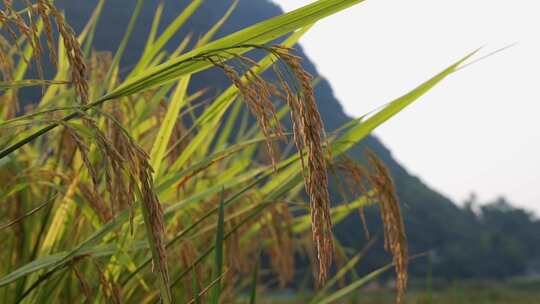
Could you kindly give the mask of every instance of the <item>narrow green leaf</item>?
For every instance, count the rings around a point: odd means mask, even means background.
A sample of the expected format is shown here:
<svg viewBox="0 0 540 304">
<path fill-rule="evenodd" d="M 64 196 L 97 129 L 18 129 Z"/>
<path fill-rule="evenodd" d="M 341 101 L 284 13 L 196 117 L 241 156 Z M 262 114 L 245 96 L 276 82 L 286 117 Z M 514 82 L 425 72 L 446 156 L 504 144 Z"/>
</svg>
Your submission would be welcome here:
<svg viewBox="0 0 540 304">
<path fill-rule="evenodd" d="M 264 21 L 193 50 L 181 56 L 149 69 L 129 79 L 102 99 L 111 99 L 155 87 L 174 80 L 183 75 L 196 73 L 212 66 L 210 62 L 203 60 L 193 60 L 202 55 L 216 52 L 227 58 L 227 54 L 223 54 L 222 50 L 227 50 L 238 55 L 249 51 L 253 47 L 239 47 L 243 45 L 254 44 L 261 45 L 270 42 L 291 32 L 314 23 L 319 20 L 359 3 L 365 0 L 320 0 L 296 10 Z M 157 48 L 161 45 L 160 38 L 153 48 Z M 169 37 L 165 33 L 162 37 Z"/>
<path fill-rule="evenodd" d="M 161 19 L 164 7 L 164 3 L 160 2 L 157 7 L 155 11 L 154 16 L 152 20 L 152 23 L 143 54 L 147 53 L 151 47 L 155 40 Z"/>
<path fill-rule="evenodd" d="M 79 36 L 79 40 L 82 44 L 83 39 L 85 43 L 83 50 L 84 57 L 88 59 L 94 40 L 95 32 L 103 7 L 105 0 L 100 0 L 96 6 L 89 21 Z"/>
<path fill-rule="evenodd" d="M 225 274 L 226 273 L 222 273 L 219 277 L 215 279 L 206 287 L 200 293 L 195 295 L 194 299 L 193 299 L 187 304 L 192 304 L 196 302 L 197 299 L 199 299 L 213 287 L 218 283 L 219 283 Z"/>
<path fill-rule="evenodd" d="M 223 263 L 223 256 L 224 226 L 224 190 L 222 190 L 220 202 L 218 212 L 218 221 L 216 233 L 215 247 L 214 252 L 215 253 L 214 276 L 213 275 L 214 280 L 218 278 L 222 275 Z M 219 300 L 221 293 L 221 284 L 218 280 L 213 288 L 211 300 L 211 303 L 215 304 L 219 304 Z"/>
<path fill-rule="evenodd" d="M 242 110 L 242 106 L 243 104 L 239 102 L 237 102 L 232 109 L 229 114 L 222 130 L 219 134 L 216 145 L 216 149 L 220 149 L 224 148 L 231 135 L 233 129 L 237 121 L 238 116 L 241 110 Z"/>
<path fill-rule="evenodd" d="M 325 296 L 330 289 L 342 278 L 352 269 L 357 265 L 364 253 L 365 252 L 361 251 L 352 258 L 342 267 L 339 270 L 333 278 L 328 281 L 322 289 L 317 292 L 311 301 L 311 303 L 318 303 L 319 299 Z"/>
<path fill-rule="evenodd" d="M 144 75 L 145 73 L 143 71 L 154 58 L 163 48 L 187 20 L 188 18 L 192 16 L 199 6 L 202 4 L 203 0 L 193 0 L 173 21 L 155 41 L 148 40 L 147 45 L 143 54 L 141 58 L 138 62 L 136 66 L 128 78 L 139 74 Z M 154 25 L 152 25 L 152 30 L 154 30 Z"/>
<path fill-rule="evenodd" d="M 193 268 L 192 277 L 192 289 L 194 296 L 194 301 L 192 301 L 196 304 L 200 304 L 200 297 L 199 292 L 200 294 L 198 278 L 197 277 L 197 273 L 195 268 Z"/>
<path fill-rule="evenodd" d="M 340 289 L 326 297 L 321 299 L 316 303 L 321 304 L 336 303 L 338 300 L 343 298 L 372 280 L 391 268 L 393 264 L 388 264 L 383 267 L 372 272 L 345 287 Z"/>
<path fill-rule="evenodd" d="M 200 40 L 198 44 L 203 45 L 209 42 L 223 25 L 230 16 L 234 10 L 237 6 L 239 0 L 234 0 L 234 1 L 226 12 L 218 22 L 212 26 L 212 27 Z"/>
<path fill-rule="evenodd" d="M 181 108 L 186 104 L 186 98 L 187 90 L 190 80 L 190 76 L 186 76 L 181 78 L 174 92 L 166 114 L 164 119 L 161 123 L 161 125 L 151 150 L 150 157 L 150 161 L 153 169 L 155 177 L 159 176 L 161 163 L 163 159 L 173 131 L 174 127 L 177 122 Z"/>
<path fill-rule="evenodd" d="M 65 85 L 70 84 L 70 81 L 52 80 L 27 79 L 23 80 L 19 80 L 7 82 L 0 82 L 0 91 L 2 91 L 12 89 L 35 86 L 52 85 Z"/>
<path fill-rule="evenodd" d="M 252 304 L 256 304 L 257 287 L 257 283 L 259 267 L 259 262 L 258 259 L 254 267 L 252 275 L 252 280 L 250 294 L 250 299 L 249 303 Z"/>
<path fill-rule="evenodd" d="M 441 81 L 454 72 L 468 59 L 478 51 L 474 51 L 450 66 L 435 76 L 408 93 L 386 105 L 386 106 L 365 120 L 360 122 L 346 133 L 332 145 L 332 151 L 335 156 L 338 156 L 353 146 L 369 134 L 376 128 L 411 104 L 430 90 Z"/>
<path fill-rule="evenodd" d="M 344 204 L 333 207 L 330 209 L 333 224 L 337 224 L 347 217 L 351 212 L 358 210 L 358 208 L 366 206 L 375 202 L 366 198 L 371 194 L 369 193 L 364 196 L 362 196 L 351 202 L 347 204 Z M 293 230 L 296 234 L 307 230 L 311 228 L 311 217 L 308 213 L 308 215 L 298 216 L 294 218 Z"/>
<path fill-rule="evenodd" d="M 137 0 L 132 16 L 129 22 L 125 33 L 116 52 L 110 67 L 109 68 L 106 79 L 106 83 L 109 83 L 118 69 L 119 65 L 124 53 L 131 35 L 139 17 L 143 6 L 144 0 Z"/>
</svg>

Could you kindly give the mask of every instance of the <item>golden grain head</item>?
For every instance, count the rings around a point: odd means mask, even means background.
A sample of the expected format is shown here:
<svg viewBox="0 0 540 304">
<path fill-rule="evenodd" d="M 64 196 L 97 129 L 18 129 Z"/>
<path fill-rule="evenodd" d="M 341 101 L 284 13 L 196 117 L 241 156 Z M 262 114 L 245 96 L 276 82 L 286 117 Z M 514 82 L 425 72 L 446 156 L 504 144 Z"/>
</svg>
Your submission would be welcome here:
<svg viewBox="0 0 540 304">
<path fill-rule="evenodd" d="M 73 30 L 65 20 L 65 19 L 61 12 L 52 4 L 48 1 L 44 0 L 39 0 L 44 3 L 55 21 L 60 36 L 61 36 L 65 49 L 65 53 L 70 64 L 71 72 L 71 80 L 75 86 L 75 88 L 82 104 L 86 104 L 88 101 L 88 94 L 89 88 L 87 78 L 87 69 L 83 53 L 81 47 Z"/>
<path fill-rule="evenodd" d="M 85 166 L 88 171 L 91 178 L 94 190 L 98 188 L 98 177 L 97 172 L 90 160 L 89 155 L 89 147 L 82 136 L 78 133 L 76 129 L 70 126 L 69 124 L 65 123 L 64 126 L 68 136 L 74 142 L 80 153 L 82 159 Z"/>
<path fill-rule="evenodd" d="M 27 0 L 22 1 L 27 7 L 25 17 L 13 7 L 13 2 L 5 0 L 3 8 L 0 11 L 0 28 L 9 34 L 11 41 L 16 47 L 22 60 L 29 64 L 32 58 L 36 63 L 36 68 L 39 78 L 43 79 L 43 69 L 42 58 L 44 53 L 40 38 L 41 32 L 38 26 L 38 20 L 42 21 L 49 57 L 52 64 L 56 66 L 58 56 L 54 40 L 53 19 L 56 26 L 59 36 L 62 40 L 65 48 L 65 54 L 70 65 L 71 75 L 71 80 L 75 87 L 76 92 L 82 104 L 88 103 L 88 93 L 89 89 L 87 77 L 87 70 L 84 55 L 75 33 L 66 21 L 60 10 L 55 7 L 52 1 L 44 0 L 37 0 L 35 6 L 31 1 Z M 23 37 L 32 50 L 31 58 L 26 58 L 19 44 L 20 37 Z"/>
<path fill-rule="evenodd" d="M 368 158 L 370 163 L 373 168 L 373 172 L 371 176 L 371 182 L 377 193 L 380 203 L 381 216 L 383 221 L 384 229 L 385 248 L 392 253 L 393 257 L 394 265 L 397 277 L 397 292 L 398 290 L 397 302 L 402 303 L 404 299 L 404 294 L 407 286 L 408 250 L 404 225 L 399 203 L 394 184 L 388 169 L 380 159 L 373 153 L 369 151 Z"/>
<path fill-rule="evenodd" d="M 79 188 L 80 193 L 89 204 L 94 211 L 99 217 L 102 222 L 105 223 L 112 219 L 112 214 L 110 210 L 106 206 L 103 200 L 102 196 L 96 194 L 96 192 L 89 187 L 86 183 L 80 183 Z"/>
<path fill-rule="evenodd" d="M 11 50 L 12 48 L 9 42 L 0 34 L 0 80 L 6 82 L 12 81 L 15 67 L 15 62 L 11 54 Z"/>
<path fill-rule="evenodd" d="M 224 73 L 235 86 L 246 103 L 250 111 L 256 119 L 266 139 L 267 150 L 273 165 L 274 169 L 276 169 L 277 160 L 279 156 L 273 142 L 273 137 L 284 137 L 282 129 L 272 100 L 275 90 L 274 86 L 270 82 L 266 81 L 253 72 L 247 71 L 243 80 L 239 75 L 237 71 L 231 66 L 212 59 L 213 64 L 222 69 Z M 252 64 L 244 56 L 238 57 L 240 62 L 244 64 Z"/>
<path fill-rule="evenodd" d="M 85 126 L 92 132 L 92 139 L 101 155 L 102 163 L 100 170 L 105 177 L 105 185 L 110 199 L 112 216 L 114 217 L 116 209 L 115 203 L 123 203 L 131 208 L 135 199 L 133 187 L 139 187 L 143 207 L 147 211 L 151 237 L 156 248 L 158 255 L 154 262 L 166 283 L 169 284 L 169 277 L 167 263 L 167 257 L 165 245 L 165 227 L 163 219 L 163 211 L 154 187 L 152 175 L 153 171 L 149 163 L 149 155 L 133 141 L 131 137 L 123 131 L 117 120 L 108 116 L 107 124 L 108 132 L 103 132 L 91 117 L 83 113 L 81 117 Z M 64 124 L 81 152 L 82 159 L 90 174 L 94 187 L 94 195 L 99 195 L 97 189 L 100 182 L 95 167 L 91 162 L 88 156 L 88 146 L 82 137 L 72 128 L 68 124 Z M 118 112 L 116 118 L 121 119 Z"/>
<path fill-rule="evenodd" d="M 165 284 L 169 285 L 169 275 L 167 263 L 167 257 L 165 241 L 166 237 L 166 231 L 163 216 L 163 210 L 157 194 L 155 193 L 153 180 L 152 176 L 153 170 L 149 162 L 149 156 L 142 148 L 135 143 L 131 137 L 120 129 L 120 126 L 116 125 L 117 130 L 114 133 L 117 139 L 117 144 L 121 144 L 123 148 L 120 153 L 121 159 L 126 159 L 128 175 L 137 178 L 137 180 L 126 181 L 126 184 L 138 184 L 141 195 L 141 202 L 148 215 L 151 236 L 153 239 L 158 254 L 157 259 L 154 259 L 153 263 L 161 274 Z M 127 195 L 131 194 L 132 190 L 128 191 Z M 121 172 L 116 174 L 122 174 Z"/>
<path fill-rule="evenodd" d="M 364 195 L 368 200 L 372 200 L 372 196 L 378 200 L 380 205 L 380 212 L 384 228 L 384 239 L 385 249 L 392 254 L 397 278 L 397 287 L 398 291 L 397 302 L 401 303 L 404 299 L 407 281 L 408 251 L 405 230 L 401 213 L 399 201 L 397 196 L 395 186 L 388 169 L 383 162 L 373 152 L 367 151 L 367 158 L 371 168 L 370 170 L 346 156 L 340 158 L 333 167 L 341 171 L 343 175 L 350 193 L 354 195 Z M 369 238 L 364 210 L 361 207 L 360 214 L 366 233 L 366 237 Z"/>
<path fill-rule="evenodd" d="M 368 200 L 372 199 L 367 189 L 372 185 L 370 185 L 370 175 L 367 169 L 363 166 L 359 164 L 349 157 L 347 156 L 341 156 L 336 164 L 336 168 L 340 170 L 344 176 L 344 180 L 349 192 L 355 196 L 364 196 Z M 364 207 L 360 206 L 358 210 L 361 220 L 366 239 L 370 238 L 369 229 L 367 223 Z M 340 182 L 338 180 L 338 185 L 339 187 Z"/>
<path fill-rule="evenodd" d="M 39 16 L 37 11 L 29 0 L 24 0 L 24 2 L 29 9 L 28 12 L 28 25 L 30 29 L 31 41 L 31 45 L 33 49 L 33 57 L 36 61 L 37 72 L 40 79 L 44 79 L 42 60 L 43 52 L 40 39 L 40 33 L 37 26 L 37 20 Z"/>
<path fill-rule="evenodd" d="M 301 57 L 292 54 L 290 49 L 279 46 L 273 46 L 272 51 L 287 68 L 294 78 L 293 82 L 299 85 L 292 91 L 281 71 L 277 73 L 279 79 L 291 113 L 291 118 L 296 146 L 301 159 L 304 175 L 305 187 L 309 197 L 312 222 L 312 230 L 319 266 L 318 282 L 321 286 L 326 280 L 332 260 L 333 246 L 332 226 L 330 212 L 330 198 L 328 188 L 328 177 L 324 146 L 325 139 L 323 122 L 317 107 L 312 86 L 312 76 L 301 66 Z M 304 159 L 304 153 L 307 154 L 307 163 Z"/>
<path fill-rule="evenodd" d="M 324 126 L 316 104 L 312 86 L 312 76 L 301 66 L 301 58 L 292 54 L 291 49 L 280 46 L 274 46 L 270 48 L 260 47 L 273 54 L 279 62 L 286 66 L 286 72 L 281 71 L 276 64 L 275 69 L 279 81 L 280 87 L 274 85 L 249 70 L 245 73 L 244 78 L 240 77 L 234 68 L 215 59 L 209 58 L 212 63 L 222 69 L 226 75 L 238 89 L 241 95 L 256 118 L 263 133 L 267 139 L 267 148 L 270 153 L 274 167 L 276 163 L 274 152 L 270 138 L 272 134 L 283 135 L 272 100 L 273 97 L 282 99 L 289 105 L 293 129 L 294 139 L 302 164 L 306 191 L 310 199 L 310 205 L 312 221 L 312 230 L 319 267 L 318 281 L 321 285 L 326 279 L 331 264 L 333 247 L 330 212 L 330 202 L 328 188 L 328 179 L 324 154 Z M 292 75 L 295 86 L 293 91 L 283 74 Z M 254 64 L 254 62 L 243 57 L 239 57 L 240 62 L 245 65 Z M 275 129 L 271 130 L 273 121 Z M 307 154 L 307 162 L 303 155 Z"/>
<path fill-rule="evenodd" d="M 48 1 L 44 0 L 38 0 L 36 10 L 37 8 L 37 13 L 41 18 L 43 22 L 44 30 L 46 35 L 46 39 L 50 55 L 49 57 L 51 62 L 55 67 L 57 64 L 57 57 L 56 48 L 54 44 L 53 31 L 52 23 L 50 18 L 48 6 Z"/>
<path fill-rule="evenodd" d="M 150 232 L 154 241 L 154 245 L 157 252 L 157 257 L 154 258 L 153 265 L 156 266 L 161 275 L 162 279 L 167 287 L 170 284 L 169 273 L 167 262 L 166 241 L 166 231 L 163 216 L 163 210 L 157 195 L 154 190 L 153 180 L 152 175 L 153 171 L 149 163 L 149 157 L 144 151 L 136 146 L 134 150 L 137 161 L 135 165 L 139 175 L 138 175 L 142 197 L 142 203 L 148 214 L 148 219 L 150 228 Z M 172 296 L 169 289 L 167 289 L 169 300 L 171 300 Z"/>
</svg>

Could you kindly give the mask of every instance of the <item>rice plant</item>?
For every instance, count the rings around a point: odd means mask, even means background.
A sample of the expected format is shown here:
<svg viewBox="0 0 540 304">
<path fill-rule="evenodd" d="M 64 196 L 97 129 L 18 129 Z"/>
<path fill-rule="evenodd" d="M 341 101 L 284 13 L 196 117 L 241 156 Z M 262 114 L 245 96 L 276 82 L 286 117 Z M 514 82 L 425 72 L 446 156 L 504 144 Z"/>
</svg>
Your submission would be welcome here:
<svg viewBox="0 0 540 304">
<path fill-rule="evenodd" d="M 407 281 L 408 248 L 400 208 L 389 172 L 376 155 L 368 154 L 369 164 L 362 165 L 347 158 L 346 152 L 375 129 L 458 69 L 470 54 L 405 95 L 331 133 L 325 132 L 313 91 L 314 80 L 303 68 L 300 56 L 295 55 L 294 44 L 316 21 L 363 1 L 359 0 L 321 0 L 214 41 L 215 32 L 226 22 L 236 3 L 211 30 L 197 40 L 187 35 L 173 53 L 163 48 L 203 1 L 195 0 L 159 34 L 159 7 L 139 62 L 122 74 L 120 63 L 143 2 L 139 0 L 116 54 L 92 50 L 92 39 L 104 0 L 100 1 L 82 33 L 75 33 L 51 0 L 4 1 L 0 11 L 0 204 L 0 259 L 0 302 L 5 303 L 132 303 L 228 303 L 248 298 L 254 303 L 260 290 L 283 287 L 295 280 L 295 256 L 306 256 L 312 263 L 315 292 L 310 300 L 322 303 L 337 301 L 393 266 L 397 276 L 397 301 L 402 303 Z M 339 290 L 334 288 L 336 281 L 355 266 L 356 261 L 336 270 L 335 262 L 341 244 L 333 238 L 332 226 L 356 210 L 379 203 L 384 229 L 385 248 L 394 256 L 393 262 Z M 226 75 L 232 84 L 217 96 L 209 96 L 205 90 L 188 94 L 191 75 L 210 68 Z M 346 178 L 341 190 L 353 199 L 331 203 L 327 184 L 335 172 Z M 20 91 L 31 88 L 41 92 L 41 99 L 29 103 L 19 99 Z M 44 66 L 54 68 L 54 78 L 45 80 Z M 256 62 L 251 55 L 253 49 L 265 54 L 264 58 Z M 273 76 L 262 76 L 268 69 Z"/>
</svg>

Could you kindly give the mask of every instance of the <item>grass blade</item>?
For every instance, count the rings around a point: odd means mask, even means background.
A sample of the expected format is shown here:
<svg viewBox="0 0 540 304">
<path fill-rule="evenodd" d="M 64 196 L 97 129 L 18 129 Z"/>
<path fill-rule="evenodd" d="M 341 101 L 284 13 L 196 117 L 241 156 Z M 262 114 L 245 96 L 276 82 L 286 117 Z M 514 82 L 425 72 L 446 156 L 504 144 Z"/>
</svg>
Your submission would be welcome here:
<svg viewBox="0 0 540 304">
<path fill-rule="evenodd" d="M 435 76 L 408 93 L 399 98 L 392 101 L 383 108 L 365 120 L 360 122 L 354 127 L 353 127 L 338 140 L 333 145 L 332 150 L 336 157 L 337 156 L 345 152 L 369 134 L 376 128 L 398 113 L 418 99 L 430 90 L 448 76 L 455 72 L 463 63 L 477 52 L 476 50 L 453 64 Z"/>
<path fill-rule="evenodd" d="M 341 299 L 357 289 L 361 287 L 370 281 L 374 279 L 383 273 L 391 268 L 394 264 L 388 264 L 383 267 L 376 270 L 356 281 L 343 288 L 340 289 L 333 293 L 328 296 L 321 299 L 316 303 L 323 304 L 335 303 L 340 299 Z"/>
<path fill-rule="evenodd" d="M 237 5 L 239 0 L 234 0 L 234 1 L 229 8 L 218 22 L 212 26 L 212 27 L 200 40 L 198 44 L 199 45 L 203 45 L 209 42 L 223 25 L 229 17 L 230 17 Z"/>
<path fill-rule="evenodd" d="M 214 254 L 215 252 L 214 281 L 222 276 L 223 262 L 223 256 L 224 226 L 224 191 L 223 189 L 221 196 L 218 212 L 218 222 L 216 234 L 215 247 Z M 214 287 L 212 292 L 211 303 L 218 304 L 221 292 L 221 284 L 218 280 Z"/>
<path fill-rule="evenodd" d="M 213 287 L 220 282 L 220 281 L 225 274 L 226 273 L 224 273 L 219 276 L 219 277 L 215 279 L 204 289 L 199 293 L 195 295 L 194 299 L 187 303 L 189 304 L 198 303 L 197 301 L 200 301 L 200 297 L 201 297 L 205 294 Z"/>
<path fill-rule="evenodd" d="M 249 303 L 251 304 L 255 304 L 256 303 L 257 287 L 257 283 L 259 267 L 259 261 L 257 260 L 253 270 L 252 276 L 252 280 L 250 294 L 250 299 Z"/>
<path fill-rule="evenodd" d="M 361 258 L 365 255 L 366 251 L 370 249 L 378 238 L 372 238 L 368 243 L 361 251 L 352 258 L 342 267 L 339 270 L 333 278 L 329 280 L 323 288 L 317 292 L 311 301 L 311 303 L 318 303 L 319 300 L 326 295 L 329 289 L 330 289 L 342 278 L 352 269 L 357 265 Z"/>
<path fill-rule="evenodd" d="M 2 91 L 12 89 L 16 89 L 26 87 L 36 86 L 51 85 L 66 85 L 70 83 L 69 81 L 53 80 L 48 80 L 30 79 L 26 79 L 24 80 L 13 81 L 7 82 L 0 82 L 0 91 Z"/>
<path fill-rule="evenodd" d="M 144 0 L 137 0 L 132 16 L 129 22 L 125 33 L 115 54 L 112 62 L 106 77 L 106 82 L 109 83 L 114 77 L 118 70 L 119 65 L 122 58 L 135 25 L 136 25 L 138 18 L 141 12 Z"/>
<path fill-rule="evenodd" d="M 162 35 L 158 37 L 154 43 L 153 39 L 152 39 L 156 32 L 153 30 L 157 30 L 157 21 L 152 26 L 152 31 L 153 35 L 151 35 L 144 52 L 141 58 L 132 72 L 131 71 L 130 77 L 138 74 L 142 72 L 150 63 L 154 58 L 174 35 L 182 26 L 193 14 L 203 2 L 202 0 L 195 0 L 190 2 L 190 3 L 182 12 L 165 30 Z M 158 16 L 160 16 L 161 12 L 160 11 Z"/>
<path fill-rule="evenodd" d="M 197 276 L 197 273 L 195 268 L 193 268 L 192 281 L 192 288 L 194 296 L 193 302 L 196 304 L 200 304 L 200 295 L 199 284 Z"/>
<path fill-rule="evenodd" d="M 314 23 L 319 20 L 359 3 L 364 0 L 320 0 L 314 3 L 274 18 L 264 21 L 193 50 L 179 57 L 170 60 L 129 79 L 112 92 L 102 98 L 107 100 L 155 87 L 174 80 L 183 75 L 192 74 L 212 67 L 212 63 L 202 60 L 193 60 L 201 56 L 212 53 L 219 53 L 225 57 L 228 56 L 221 51 L 226 50 L 230 53 L 242 54 L 253 48 L 246 45 L 260 45 L 268 43 L 291 32 Z"/>
<path fill-rule="evenodd" d="M 186 101 L 187 90 L 190 80 L 190 76 L 186 76 L 181 78 L 172 96 L 167 112 L 163 121 L 162 122 L 150 154 L 150 162 L 154 171 L 155 178 L 159 175 L 161 164 L 163 159 L 175 125 L 176 125 L 181 108 L 185 105 Z"/>
</svg>

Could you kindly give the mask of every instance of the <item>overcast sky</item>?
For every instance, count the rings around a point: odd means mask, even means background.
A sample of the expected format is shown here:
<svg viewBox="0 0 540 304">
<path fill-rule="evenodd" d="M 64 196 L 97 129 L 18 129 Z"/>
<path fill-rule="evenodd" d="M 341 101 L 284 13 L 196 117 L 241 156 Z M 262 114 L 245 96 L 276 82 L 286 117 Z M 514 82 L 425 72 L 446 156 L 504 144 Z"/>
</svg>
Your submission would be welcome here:
<svg viewBox="0 0 540 304">
<path fill-rule="evenodd" d="M 540 2 L 532 0 L 502 1 L 498 0 L 368 0 L 357 6 L 319 22 L 301 41 L 308 55 L 316 64 L 321 74 L 328 78 L 348 114 L 358 116 L 408 91 L 472 50 L 484 45 L 483 55 L 517 41 L 517 46 L 456 73 L 392 120 L 375 131 L 396 157 L 409 171 L 419 176 L 432 187 L 458 202 L 462 202 L 472 190 L 484 201 L 503 195 L 516 204 L 535 211 L 540 216 L 540 116 Z M 286 12 L 312 2 L 312 0 L 275 0 Z"/>
</svg>

